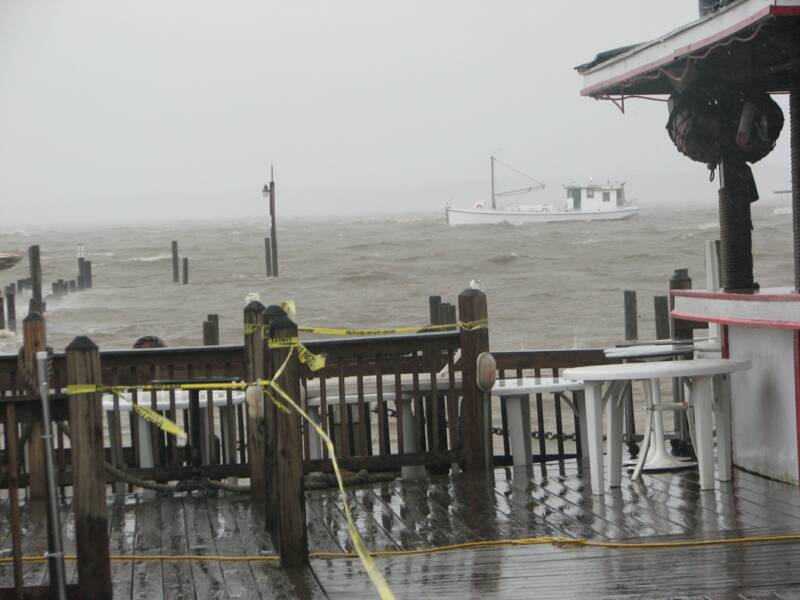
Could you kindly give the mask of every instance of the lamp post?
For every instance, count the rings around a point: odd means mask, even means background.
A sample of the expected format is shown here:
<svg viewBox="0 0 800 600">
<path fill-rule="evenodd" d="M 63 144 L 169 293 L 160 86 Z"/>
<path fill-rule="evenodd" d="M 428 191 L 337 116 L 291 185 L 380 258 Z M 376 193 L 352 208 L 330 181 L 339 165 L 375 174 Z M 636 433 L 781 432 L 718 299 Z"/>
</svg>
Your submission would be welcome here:
<svg viewBox="0 0 800 600">
<path fill-rule="evenodd" d="M 263 197 L 269 200 L 270 226 L 270 249 L 272 251 L 267 253 L 272 255 L 267 257 L 267 275 L 278 276 L 278 264 L 277 241 L 276 222 L 274 169 L 271 165 L 270 170 L 270 182 L 264 185 L 262 192 Z"/>
</svg>

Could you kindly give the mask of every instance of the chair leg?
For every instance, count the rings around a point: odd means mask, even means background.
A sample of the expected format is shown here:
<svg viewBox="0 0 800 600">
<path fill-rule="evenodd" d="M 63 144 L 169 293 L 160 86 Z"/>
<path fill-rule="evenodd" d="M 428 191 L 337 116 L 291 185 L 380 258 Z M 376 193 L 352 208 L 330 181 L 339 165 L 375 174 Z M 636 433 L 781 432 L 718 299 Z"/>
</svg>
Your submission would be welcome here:
<svg viewBox="0 0 800 600">
<path fill-rule="evenodd" d="M 602 384 L 593 383 L 587 385 L 585 391 L 585 415 L 587 434 L 587 446 L 590 463 L 590 475 L 593 495 L 604 495 L 604 466 L 602 420 Z"/>
<path fill-rule="evenodd" d="M 718 396 L 718 402 L 716 406 L 716 423 L 719 481 L 733 481 L 732 456 L 732 432 L 731 403 L 731 375 L 727 374 L 715 377 Z"/>
<path fill-rule="evenodd" d="M 694 407 L 695 433 L 697 445 L 695 449 L 697 456 L 701 490 L 714 490 L 713 441 L 712 402 L 712 377 L 696 377 L 692 386 L 693 397 L 691 401 Z"/>
</svg>

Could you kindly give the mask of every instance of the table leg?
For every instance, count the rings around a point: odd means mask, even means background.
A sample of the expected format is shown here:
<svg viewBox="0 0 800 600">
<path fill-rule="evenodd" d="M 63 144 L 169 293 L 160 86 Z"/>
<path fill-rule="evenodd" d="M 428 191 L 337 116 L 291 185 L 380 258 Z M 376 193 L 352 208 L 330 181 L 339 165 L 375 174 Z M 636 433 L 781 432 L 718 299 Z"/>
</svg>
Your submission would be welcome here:
<svg viewBox="0 0 800 600">
<path fill-rule="evenodd" d="M 719 395 L 716 414 L 716 425 L 718 456 L 719 481 L 733 481 L 732 456 L 732 444 L 731 393 L 730 374 L 726 374 L 715 377 L 715 382 Z"/>
<path fill-rule="evenodd" d="M 308 428 L 309 434 L 309 458 L 313 460 L 322 458 L 321 445 L 321 439 L 317 431 L 310 427 Z M 308 413 L 309 417 L 315 424 L 320 425 L 320 416 L 318 407 L 314 406 L 315 407 L 308 407 Z"/>
<path fill-rule="evenodd" d="M 602 383 L 591 383 L 586 385 L 585 392 L 585 416 L 587 432 L 587 447 L 589 456 L 592 491 L 593 495 L 604 495 L 604 467 L 602 421 Z"/>
<path fill-rule="evenodd" d="M 530 409 L 530 401 L 528 396 L 508 396 L 501 400 L 506 403 L 506 410 L 508 417 L 509 438 L 513 460 L 513 467 L 528 466 L 532 463 Z"/>
<path fill-rule="evenodd" d="M 586 399 L 586 395 L 583 390 L 575 391 L 574 399 L 576 412 L 578 417 L 578 422 L 580 446 L 582 461 L 588 460 L 589 456 L 587 424 Z"/>
<path fill-rule="evenodd" d="M 608 458 L 609 465 L 608 474 L 608 483 L 610 488 L 620 487 L 621 483 L 622 459 L 622 430 L 623 418 L 622 408 L 619 402 L 620 397 L 611 395 L 607 403 L 607 424 Z"/>
<path fill-rule="evenodd" d="M 412 410 L 412 400 L 410 397 L 401 403 L 402 416 L 403 420 L 403 433 L 404 451 L 407 453 L 415 453 L 419 451 L 418 428 Z M 424 478 L 427 474 L 424 465 L 401 466 L 401 478 L 407 479 Z"/>
<path fill-rule="evenodd" d="M 697 448 L 695 448 L 698 461 L 698 466 L 701 490 L 714 490 L 713 453 L 712 395 L 712 377 L 696 377 L 693 382 L 691 391 L 693 395 L 692 403 L 694 408 L 695 430 Z"/>
</svg>

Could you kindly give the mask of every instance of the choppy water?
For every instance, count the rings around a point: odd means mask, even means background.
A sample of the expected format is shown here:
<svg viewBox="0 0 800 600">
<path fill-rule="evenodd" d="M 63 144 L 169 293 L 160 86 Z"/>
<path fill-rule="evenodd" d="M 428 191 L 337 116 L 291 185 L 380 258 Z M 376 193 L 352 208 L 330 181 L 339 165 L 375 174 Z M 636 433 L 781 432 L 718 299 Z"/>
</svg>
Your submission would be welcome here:
<svg viewBox="0 0 800 600">
<path fill-rule="evenodd" d="M 0 230 L 0 250 L 23 252 L 32 244 L 40 244 L 47 291 L 52 280 L 74 278 L 77 272 L 76 245 L 83 242 L 93 266 L 95 289 L 48 302 L 48 343 L 60 350 L 76 335 L 87 334 L 103 348 L 130 347 L 140 335 L 159 335 L 169 346 L 199 344 L 205 314 L 220 313 L 222 343 L 235 343 L 241 339 L 241 311 L 247 294 L 257 291 L 265 304 L 293 298 L 298 306 L 298 319 L 303 325 L 377 327 L 425 324 L 428 314 L 428 295 L 439 294 L 452 303 L 473 278 L 480 281 L 488 299 L 493 349 L 563 348 L 605 345 L 620 341 L 623 329 L 622 290 L 635 289 L 639 293 L 640 338 L 654 335 L 652 296 L 665 293 L 669 276 L 675 268 L 688 267 L 697 284 L 703 284 L 703 241 L 718 236 L 716 202 L 694 209 L 646 209 L 629 221 L 521 226 L 447 227 L 441 214 L 353 220 L 282 219 L 279 227 L 281 278 L 265 280 L 263 261 L 263 224 L 250 221 L 174 223 L 63 229 Z M 759 201 L 754 207 L 756 279 L 764 286 L 789 285 L 792 279 L 791 217 L 786 210 Z M 181 255 L 190 257 L 190 286 L 172 284 L 170 240 L 180 241 Z M 27 260 L 11 270 L 0 272 L 0 285 L 27 276 Z M 19 340 L 8 332 L 0 332 L 0 353 L 15 351 Z M 28 297 L 16 302 L 20 319 Z"/>
</svg>

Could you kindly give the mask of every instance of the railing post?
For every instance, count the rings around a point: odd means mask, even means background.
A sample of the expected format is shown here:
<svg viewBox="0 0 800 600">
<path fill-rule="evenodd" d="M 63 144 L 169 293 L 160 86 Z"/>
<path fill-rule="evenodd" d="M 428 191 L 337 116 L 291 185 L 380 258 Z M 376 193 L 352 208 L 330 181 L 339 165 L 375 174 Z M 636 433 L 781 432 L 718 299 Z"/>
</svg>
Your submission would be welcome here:
<svg viewBox="0 0 800 600">
<path fill-rule="evenodd" d="M 278 500 L 277 520 L 278 548 L 283 568 L 300 567 L 308 564 L 308 548 L 306 527 L 302 445 L 302 433 L 300 417 L 294 410 L 287 414 L 282 411 L 276 411 L 277 487 L 273 492 Z M 297 353 L 288 348 L 275 348 L 270 350 L 272 367 L 277 371 L 286 362 L 277 383 L 294 402 L 300 402 L 299 365 Z M 290 340 L 297 337 L 298 331 L 296 324 L 287 317 L 277 317 L 270 323 L 269 336 L 270 340 Z"/>
<path fill-rule="evenodd" d="M 266 492 L 264 451 L 264 413 L 263 392 L 246 394 L 248 460 L 250 468 L 251 499 L 263 502 Z M 264 378 L 263 331 L 262 313 L 265 307 L 259 301 L 252 301 L 244 308 L 244 343 L 247 381 L 252 382 Z"/>
<path fill-rule="evenodd" d="M 203 337 L 203 346 L 214 346 L 219 345 L 219 314 L 207 314 L 207 320 L 203 322 L 203 327 L 202 331 Z"/>
<path fill-rule="evenodd" d="M 78 565 L 79 597 L 84 598 L 109 599 L 113 596 L 109 554 L 101 393 L 89 393 L 71 396 L 69 400 L 69 419 L 71 435 L 73 483 L 73 504 Z M 98 348 L 89 338 L 81 336 L 75 338 L 66 349 L 67 384 L 101 384 L 100 360 Z"/>
<path fill-rule="evenodd" d="M 636 296 L 636 292 L 632 290 L 624 290 L 624 315 L 625 319 L 624 323 L 625 339 L 627 341 L 636 340 L 638 336 L 637 303 Z"/>
<path fill-rule="evenodd" d="M 466 471 L 491 473 L 493 456 L 489 426 L 490 407 L 488 394 L 478 389 L 476 380 L 477 370 L 476 361 L 480 352 L 489 352 L 489 337 L 488 326 L 466 330 L 462 325 L 460 333 L 462 383 L 462 406 L 464 437 L 464 462 Z M 460 322 L 467 323 L 488 319 L 486 295 L 480 290 L 468 288 L 459 294 L 458 302 Z"/>
<path fill-rule="evenodd" d="M 44 318 L 37 312 L 31 312 L 23 321 L 23 360 L 29 377 L 23 382 L 27 392 L 33 394 L 37 393 L 37 378 L 36 353 L 46 350 L 46 330 Z M 28 464 L 30 493 L 32 499 L 43 499 L 47 497 L 47 484 L 45 466 L 45 445 L 42 437 L 43 427 L 42 422 L 34 422 L 31 426 L 28 448 Z"/>
<path fill-rule="evenodd" d="M 265 521 L 271 534 L 276 535 L 277 531 L 278 500 L 275 492 L 278 488 L 277 455 L 277 408 L 271 401 L 265 403 L 265 432 L 264 436 L 265 454 L 265 478 L 267 491 L 265 509 Z M 285 310 L 277 305 L 270 305 L 262 312 L 262 318 L 264 331 L 268 332 L 271 324 L 275 319 L 287 317 Z M 272 358 L 272 353 L 268 348 L 269 335 L 263 339 L 264 373 L 266 378 L 271 379 L 274 373 Z"/>
</svg>

